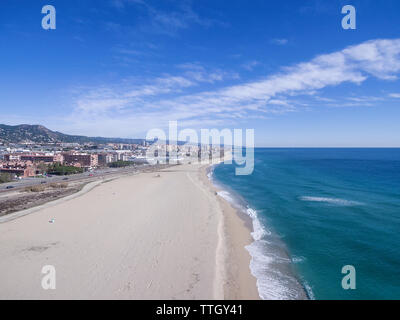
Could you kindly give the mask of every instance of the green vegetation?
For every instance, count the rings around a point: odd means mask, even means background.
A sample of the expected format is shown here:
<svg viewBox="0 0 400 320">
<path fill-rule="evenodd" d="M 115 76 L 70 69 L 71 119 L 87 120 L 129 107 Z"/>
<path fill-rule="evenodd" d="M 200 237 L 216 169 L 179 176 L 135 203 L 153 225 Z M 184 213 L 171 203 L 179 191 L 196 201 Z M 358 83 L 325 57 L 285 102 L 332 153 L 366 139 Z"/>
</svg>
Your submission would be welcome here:
<svg viewBox="0 0 400 320">
<path fill-rule="evenodd" d="M 58 163 L 56 163 L 51 165 L 50 165 L 48 169 L 48 174 L 57 175 L 69 175 L 83 173 L 85 169 L 72 166 L 65 166 Z"/>
<path fill-rule="evenodd" d="M 7 173 L 1 173 L 0 176 L 0 183 L 5 183 L 13 181 L 13 174 Z"/>
<path fill-rule="evenodd" d="M 41 175 L 42 174 L 43 174 L 47 172 L 49 167 L 49 165 L 45 163 L 40 163 L 37 165 L 37 169 Z"/>
<path fill-rule="evenodd" d="M 109 163 L 108 166 L 112 168 L 118 168 L 132 166 L 134 165 L 134 163 L 129 161 L 117 161 L 115 162 Z"/>
</svg>

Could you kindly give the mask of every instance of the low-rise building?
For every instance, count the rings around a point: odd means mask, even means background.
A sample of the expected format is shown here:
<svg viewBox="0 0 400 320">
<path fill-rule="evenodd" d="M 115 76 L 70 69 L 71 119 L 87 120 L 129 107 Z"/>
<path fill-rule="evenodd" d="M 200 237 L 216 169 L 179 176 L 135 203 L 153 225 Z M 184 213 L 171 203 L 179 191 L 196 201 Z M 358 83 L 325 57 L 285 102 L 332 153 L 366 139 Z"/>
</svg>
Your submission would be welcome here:
<svg viewBox="0 0 400 320">
<path fill-rule="evenodd" d="M 20 161 L 20 154 L 5 154 L 4 156 L 4 160 L 8 162 L 11 161 Z"/>
<path fill-rule="evenodd" d="M 64 160 L 62 154 L 49 155 L 41 154 L 29 154 L 27 155 L 21 155 L 20 158 L 21 161 L 43 162 L 48 163 L 55 163 L 53 162 L 63 163 Z"/>
<path fill-rule="evenodd" d="M 78 164 L 82 167 L 87 168 L 92 167 L 97 167 L 98 165 L 98 155 L 96 154 L 92 154 L 72 153 L 64 153 L 63 155 L 64 159 L 64 163 L 67 165 L 76 166 L 74 165 Z"/>
<path fill-rule="evenodd" d="M 36 168 L 32 162 L 28 161 L 6 161 L 0 163 L 0 172 L 3 173 L 7 173 L 16 175 L 22 177 L 31 177 L 36 175 Z"/>
<path fill-rule="evenodd" d="M 109 158 L 107 153 L 99 153 L 98 156 L 98 165 L 101 166 L 106 166 L 109 162 L 107 161 Z"/>
<path fill-rule="evenodd" d="M 62 154 L 56 154 L 36 153 L 12 153 L 4 155 L 4 160 L 7 161 L 30 161 L 35 163 L 38 162 L 52 163 L 57 162 L 61 163 L 63 162 L 63 158 Z"/>
</svg>

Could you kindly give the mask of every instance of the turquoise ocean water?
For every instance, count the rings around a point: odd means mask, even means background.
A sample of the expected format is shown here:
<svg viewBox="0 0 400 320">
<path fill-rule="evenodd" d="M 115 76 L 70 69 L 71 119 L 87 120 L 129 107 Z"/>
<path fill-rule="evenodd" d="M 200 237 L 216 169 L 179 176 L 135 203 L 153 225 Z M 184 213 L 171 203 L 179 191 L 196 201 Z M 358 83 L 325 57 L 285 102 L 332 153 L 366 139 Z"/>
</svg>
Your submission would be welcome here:
<svg viewBox="0 0 400 320">
<path fill-rule="evenodd" d="M 247 248 L 252 256 L 251 269 L 256 276 L 261 297 L 267 299 L 293 299 L 302 298 L 305 292 L 312 299 L 400 299 L 400 149 L 255 149 L 255 169 L 251 176 L 235 176 L 235 166 L 222 164 L 215 167 L 212 174 L 213 182 L 222 188 L 220 195 L 233 203 L 253 219 L 253 243 Z M 343 290 L 341 283 L 344 276 L 341 272 L 344 265 L 353 265 L 356 270 L 356 290 Z"/>
</svg>

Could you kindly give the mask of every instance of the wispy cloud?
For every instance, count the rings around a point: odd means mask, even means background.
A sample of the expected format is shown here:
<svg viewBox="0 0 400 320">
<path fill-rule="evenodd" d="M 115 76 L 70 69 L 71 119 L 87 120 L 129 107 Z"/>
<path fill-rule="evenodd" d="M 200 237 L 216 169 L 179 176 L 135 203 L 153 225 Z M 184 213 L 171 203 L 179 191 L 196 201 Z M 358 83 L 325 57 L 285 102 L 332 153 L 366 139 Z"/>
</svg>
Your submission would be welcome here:
<svg viewBox="0 0 400 320">
<path fill-rule="evenodd" d="M 184 70 L 184 74 L 185 76 L 198 82 L 202 82 L 213 83 L 220 81 L 231 79 L 239 79 L 238 73 L 225 71 L 220 69 L 208 70 L 205 67 L 198 63 L 185 63 L 177 66 L 179 68 Z"/>
<path fill-rule="evenodd" d="M 242 65 L 243 68 L 249 71 L 251 71 L 256 67 L 261 64 L 259 63 L 261 62 L 255 60 L 247 62 Z"/>
<path fill-rule="evenodd" d="M 95 129 L 95 122 L 101 127 L 107 126 L 109 130 L 117 130 L 119 135 L 129 136 L 147 129 L 167 125 L 167 120 L 179 120 L 183 125 L 187 124 L 205 126 L 244 120 L 251 117 L 263 117 L 269 113 L 281 113 L 294 111 L 296 102 L 293 98 L 305 95 L 319 97 L 322 89 L 346 83 L 361 84 L 370 77 L 391 81 L 396 79 L 400 71 L 400 39 L 392 40 L 376 40 L 349 47 L 333 53 L 320 55 L 309 61 L 284 68 L 280 72 L 258 80 L 207 91 L 193 92 L 203 78 L 210 75 L 206 73 L 199 77 L 185 73 L 179 76 L 167 76 L 149 80 L 149 84 L 132 87 L 121 85 L 105 88 L 99 88 L 83 93 L 78 97 L 75 112 L 70 119 Z M 371 97 L 349 97 L 348 105 L 373 102 Z M 185 65 L 182 69 L 205 72 L 199 64 Z"/>
<path fill-rule="evenodd" d="M 279 39 L 273 39 L 269 42 L 273 43 L 271 44 L 280 45 L 282 46 L 288 44 L 288 40 L 283 38 Z"/>
<path fill-rule="evenodd" d="M 119 54 L 134 56 L 142 55 L 144 53 L 138 50 L 132 49 L 123 48 L 119 47 L 117 48 L 115 48 L 114 51 Z"/>
<path fill-rule="evenodd" d="M 194 85 L 194 82 L 186 78 L 179 76 L 166 76 L 153 79 L 145 84 L 137 85 L 133 85 L 122 83 L 112 86 L 103 86 L 95 88 L 85 89 L 85 93 L 79 95 L 76 101 L 76 110 L 88 115 L 97 115 L 104 114 L 109 111 L 121 111 L 128 107 L 136 107 L 140 108 L 140 104 L 145 104 L 144 98 L 149 98 L 162 95 L 179 92 L 182 88 L 186 88 Z"/>
<path fill-rule="evenodd" d="M 400 93 L 393 93 L 389 94 L 389 97 L 392 98 L 400 99 Z"/>
<path fill-rule="evenodd" d="M 144 9 L 145 15 L 141 17 L 142 22 L 138 26 L 141 32 L 145 32 L 175 36 L 179 30 L 186 29 L 193 25 L 199 25 L 203 27 L 208 28 L 214 25 L 225 26 L 226 28 L 227 24 L 216 19 L 202 17 L 195 12 L 188 1 L 179 2 L 179 5 L 171 10 L 161 10 L 150 4 L 150 1 L 138 0 L 114 0 L 111 2 L 112 6 L 120 10 L 125 10 L 127 6 L 132 5 L 138 6 Z"/>
</svg>

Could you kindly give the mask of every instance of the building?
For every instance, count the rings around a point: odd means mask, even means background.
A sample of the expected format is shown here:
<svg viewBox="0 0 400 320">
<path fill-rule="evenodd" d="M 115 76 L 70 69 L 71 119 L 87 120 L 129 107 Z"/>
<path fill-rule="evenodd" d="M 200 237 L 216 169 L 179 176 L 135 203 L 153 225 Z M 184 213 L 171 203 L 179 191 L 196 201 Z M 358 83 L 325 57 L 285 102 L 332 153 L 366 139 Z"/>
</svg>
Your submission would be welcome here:
<svg viewBox="0 0 400 320">
<path fill-rule="evenodd" d="M 90 154 L 70 153 L 66 153 L 64 154 L 63 155 L 64 159 L 64 163 L 67 165 L 74 166 L 80 165 L 79 166 L 84 168 L 97 167 L 98 165 L 98 155 L 96 154 Z"/>
<path fill-rule="evenodd" d="M 27 155 L 21 155 L 20 158 L 21 161 L 43 162 L 48 163 L 52 163 L 56 162 L 63 163 L 64 160 L 62 155 L 60 154 L 52 155 L 34 154 L 31 154 Z"/>
<path fill-rule="evenodd" d="M 109 163 L 110 163 L 114 162 L 118 160 L 118 158 L 117 154 L 109 153 L 99 153 L 98 156 L 98 165 L 101 166 L 105 166 Z"/>
<path fill-rule="evenodd" d="M 39 162 L 52 163 L 57 162 L 62 163 L 63 161 L 63 157 L 61 154 L 57 154 L 53 155 L 52 154 L 34 153 L 22 153 L 20 154 L 8 154 L 4 155 L 4 160 L 7 161 L 24 161 Z"/>
<path fill-rule="evenodd" d="M 98 165 L 101 166 L 106 166 L 107 162 L 107 154 L 105 153 L 99 153 L 98 156 Z"/>
<path fill-rule="evenodd" d="M 4 156 L 4 160 L 7 162 L 14 161 L 20 161 L 20 155 L 18 154 L 5 154 Z"/>
<path fill-rule="evenodd" d="M 32 162 L 28 161 L 24 162 L 18 161 L 12 161 L 10 162 L 1 162 L 0 165 L 0 173 L 7 173 L 16 175 L 22 177 L 32 177 L 36 175 L 36 168 L 33 164 Z"/>
</svg>

